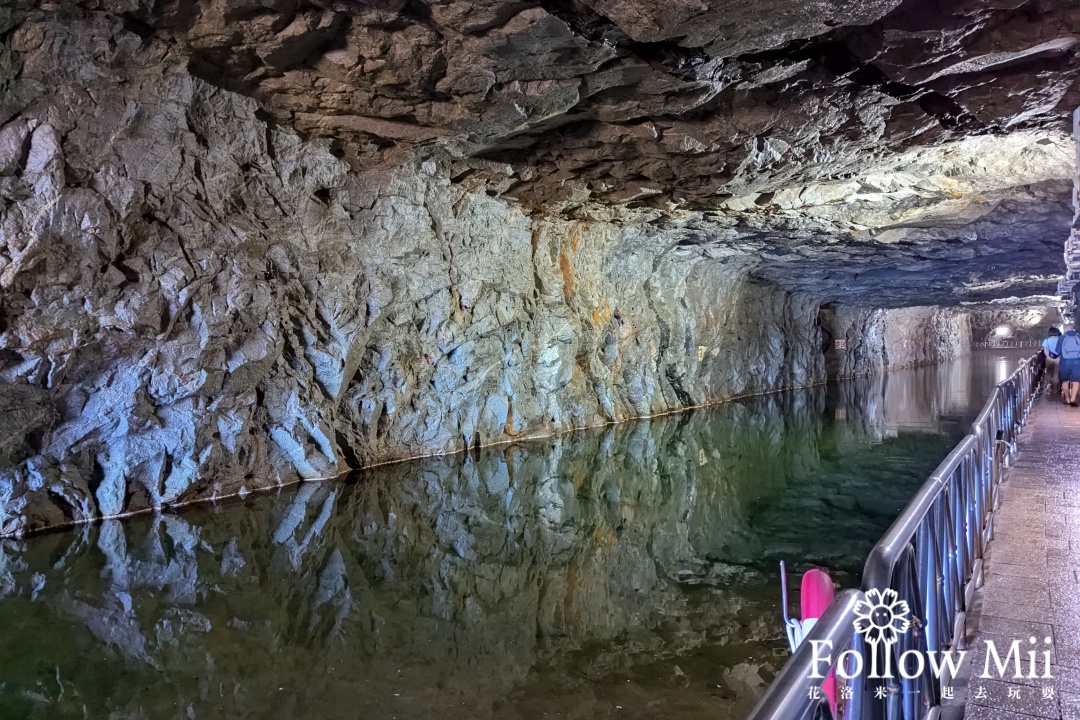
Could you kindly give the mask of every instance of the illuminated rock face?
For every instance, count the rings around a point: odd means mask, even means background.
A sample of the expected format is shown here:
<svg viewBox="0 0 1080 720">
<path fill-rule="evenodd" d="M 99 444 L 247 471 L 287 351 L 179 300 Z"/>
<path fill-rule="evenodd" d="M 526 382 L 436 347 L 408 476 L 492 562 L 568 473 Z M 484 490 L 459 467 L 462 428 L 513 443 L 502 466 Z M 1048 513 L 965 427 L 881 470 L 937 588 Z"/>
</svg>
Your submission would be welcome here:
<svg viewBox="0 0 1080 720">
<path fill-rule="evenodd" d="M 828 0 L 797 4 L 779 0 L 750 3 L 739 0 L 577 0 L 564 3 L 322 0 L 312 3 L 256 0 L 69 0 L 54 5 L 109 10 L 141 42 L 189 59 L 192 72 L 215 84 L 255 97 L 275 120 L 315 136 L 332 138 L 346 155 L 365 166 L 396 163 L 414 151 L 443 152 L 459 181 L 489 185 L 547 207 L 579 204 L 587 197 L 611 204 L 650 197 L 658 208 L 683 201 L 710 211 L 726 198 L 752 195 L 762 208 L 784 206 L 777 198 L 759 197 L 826 180 L 849 180 L 902 151 L 934 146 L 939 142 L 1027 129 L 1062 132 L 1064 116 L 1078 104 L 1076 51 L 1080 9 L 1067 3 L 973 0 L 945 3 L 922 0 Z M 39 3 L 19 0 L 14 5 L 28 10 Z"/>
<path fill-rule="evenodd" d="M 1068 150 L 1049 79 L 1042 106 L 1016 88 L 1009 122 L 986 110 L 982 130 L 999 121 L 1028 134 L 963 138 L 968 116 L 922 118 L 928 129 L 892 143 L 859 131 L 918 101 L 873 105 L 871 89 L 834 76 L 822 85 L 856 103 L 839 115 L 820 99 L 799 114 L 826 59 L 783 60 L 787 45 L 833 15 L 773 20 L 718 41 L 692 42 L 692 55 L 768 49 L 781 55 L 710 64 L 718 75 L 703 82 L 707 62 L 668 67 L 683 46 L 650 34 L 653 21 L 622 6 L 601 11 L 633 19 L 633 47 L 599 27 L 525 6 L 455 14 L 455 4 L 431 6 L 307 8 L 176 2 L 152 14 L 136 3 L 105 2 L 94 14 L 76 3 L 0 11 L 0 313 L 0 534 L 231 494 L 383 461 L 610 422 L 825 379 L 829 334 L 844 331 L 850 359 L 838 358 L 840 374 L 862 374 L 963 353 L 962 315 L 950 310 L 873 310 L 990 297 L 1042 286 L 1059 262 L 1042 250 L 1059 242 L 1049 228 L 1068 225 Z M 693 194 L 684 207 L 630 202 L 629 193 L 644 157 L 673 162 L 680 173 L 659 197 Z M 643 118 L 658 113 L 727 125 L 724 151 L 696 138 L 697 129 L 651 131 Z M 597 107 L 573 124 L 566 86 L 586 87 L 592 101 L 626 106 L 627 119 L 610 119 Z M 633 128 L 653 138 L 637 146 L 623 133 L 575 151 L 574 128 Z M 780 147 L 780 117 L 814 139 L 798 160 Z M 457 50 L 432 46 L 433 26 L 453 22 L 469 25 Z M 734 152 L 740 169 L 719 190 L 691 191 L 701 177 L 723 178 Z M 844 11 L 845 21 L 874 22 L 889 3 Z M 1068 48 L 1035 52 L 1027 62 L 1071 64 Z M 500 42 L 511 38 L 462 65 L 472 43 Z M 603 165 L 623 180 L 596 180 L 586 168 Z M 685 92 L 649 79 L 685 75 Z M 843 326 L 824 326 L 821 307 L 831 308 Z M 648 100 L 644 116 L 628 104 Z"/>
<path fill-rule="evenodd" d="M 354 466 L 647 415 L 744 393 L 811 383 L 822 379 L 814 299 L 751 283 L 742 264 L 707 262 L 699 248 L 673 248 L 671 238 L 648 228 L 530 218 L 495 199 L 451 185 L 423 170 L 353 174 L 323 147 L 271 129 L 256 118 L 254 102 L 156 64 L 83 91 L 59 86 L 64 105 L 28 106 L 4 127 L 16 133 L 5 233 L 23 246 L 4 269 L 7 415 L 5 530 L 174 503 L 309 477 L 329 477 Z M 71 57 L 71 47 L 56 43 L 54 59 Z M 138 53 L 117 62 L 138 63 Z"/>
</svg>

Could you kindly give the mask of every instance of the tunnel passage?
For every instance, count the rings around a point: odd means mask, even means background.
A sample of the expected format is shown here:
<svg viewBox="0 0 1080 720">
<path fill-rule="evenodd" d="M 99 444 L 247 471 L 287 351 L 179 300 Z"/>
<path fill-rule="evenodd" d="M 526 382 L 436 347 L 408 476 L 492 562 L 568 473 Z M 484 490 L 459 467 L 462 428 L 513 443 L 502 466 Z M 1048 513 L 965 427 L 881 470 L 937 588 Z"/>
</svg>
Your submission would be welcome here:
<svg viewBox="0 0 1080 720">
<path fill-rule="evenodd" d="M 0 15 L 0 45 L 13 70 L 0 102 L 0 383 L 5 439 L 0 449 L 0 535 L 223 497 L 391 461 L 543 436 L 767 392 L 955 357 L 965 353 L 967 305 L 1051 288 L 1056 228 L 1067 222 L 1074 153 L 1064 120 L 1076 100 L 1074 42 L 1063 33 L 1080 11 L 1058 6 L 1034 14 L 968 0 L 955 12 L 912 0 L 809 13 L 769 3 L 729 27 L 727 0 L 710 0 L 711 12 L 590 4 L 461 9 L 421 1 L 399 5 L 279 3 L 252 9 L 217 0 L 138 5 L 121 13 L 80 0 L 45 5 L 17 0 Z M 930 46 L 918 38 L 974 17 L 981 23 Z"/>
<path fill-rule="evenodd" d="M 827 378 L 835 378 L 839 377 L 842 365 L 840 354 L 846 352 L 846 337 L 837 337 L 836 330 L 836 317 L 835 310 L 831 305 L 825 304 L 820 307 L 818 323 L 822 334 L 822 351 L 824 358 L 826 374 Z"/>
</svg>

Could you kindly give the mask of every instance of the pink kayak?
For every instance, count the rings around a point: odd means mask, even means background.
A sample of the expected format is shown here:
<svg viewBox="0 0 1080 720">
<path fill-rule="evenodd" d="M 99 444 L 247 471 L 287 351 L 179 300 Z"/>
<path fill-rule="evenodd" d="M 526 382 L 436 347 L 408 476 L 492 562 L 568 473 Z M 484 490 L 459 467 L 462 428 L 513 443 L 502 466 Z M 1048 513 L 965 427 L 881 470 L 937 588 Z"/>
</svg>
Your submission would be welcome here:
<svg viewBox="0 0 1080 720">
<path fill-rule="evenodd" d="M 789 643 L 793 652 L 808 634 L 833 601 L 835 593 L 835 586 L 827 571 L 815 568 L 804 573 L 801 580 L 800 593 L 801 621 L 787 616 L 787 605 L 786 570 L 782 561 L 781 568 L 783 587 L 784 616 Z M 830 671 L 822 685 L 822 689 L 829 702 L 833 717 L 837 717 L 837 686 L 835 671 Z"/>
</svg>

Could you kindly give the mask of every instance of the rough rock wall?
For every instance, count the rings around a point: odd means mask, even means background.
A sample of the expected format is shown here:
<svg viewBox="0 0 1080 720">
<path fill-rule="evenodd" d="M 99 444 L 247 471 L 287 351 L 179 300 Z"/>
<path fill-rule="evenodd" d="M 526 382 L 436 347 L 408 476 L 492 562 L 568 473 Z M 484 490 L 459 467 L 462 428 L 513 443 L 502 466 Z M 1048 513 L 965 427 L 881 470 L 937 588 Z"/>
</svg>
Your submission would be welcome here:
<svg viewBox="0 0 1080 720">
<path fill-rule="evenodd" d="M 352 175 L 324 141 L 309 143 L 261 122 L 254 102 L 194 79 L 160 47 L 111 33 L 108 15 L 80 24 L 22 26 L 9 39 L 20 59 L 0 105 L 0 220 L 2 226 L 0 349 L 4 438 L 0 451 L 0 533 L 240 492 L 296 479 L 334 475 L 354 466 L 656 413 L 723 398 L 819 381 L 824 377 L 815 300 L 752 282 L 737 259 L 718 260 L 648 228 L 531 219 L 501 201 L 451 185 L 427 168 Z"/>
<path fill-rule="evenodd" d="M 969 314 L 962 309 L 929 307 L 890 309 L 867 309 L 842 306 L 823 309 L 821 318 L 825 337 L 827 370 L 830 377 L 858 377 L 877 374 L 893 369 L 927 364 L 958 358 L 970 352 L 972 335 Z M 845 349 L 837 349 L 835 340 L 844 340 Z"/>
</svg>

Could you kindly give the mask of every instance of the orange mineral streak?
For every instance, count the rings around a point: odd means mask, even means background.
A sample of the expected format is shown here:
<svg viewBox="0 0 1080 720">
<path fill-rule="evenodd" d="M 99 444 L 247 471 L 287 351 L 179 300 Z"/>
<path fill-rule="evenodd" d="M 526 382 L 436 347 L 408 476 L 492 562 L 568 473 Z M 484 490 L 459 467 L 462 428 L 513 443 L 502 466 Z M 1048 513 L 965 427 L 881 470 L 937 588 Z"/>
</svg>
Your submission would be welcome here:
<svg viewBox="0 0 1080 720">
<path fill-rule="evenodd" d="M 560 270 L 564 281 L 564 296 L 568 301 L 574 293 L 574 287 L 573 270 L 570 258 L 565 248 L 560 250 L 559 259 Z"/>
<path fill-rule="evenodd" d="M 592 321 L 594 325 L 598 325 L 603 321 L 610 321 L 613 314 L 613 309 L 609 300 L 604 299 L 600 299 L 597 306 L 592 313 Z"/>
<path fill-rule="evenodd" d="M 560 248 L 559 259 L 560 270 L 564 281 L 564 296 L 568 301 L 573 294 L 575 289 L 575 284 L 573 274 L 573 265 L 572 258 L 577 252 L 581 242 L 582 234 L 582 225 L 580 224 L 575 227 L 574 231 L 570 233 L 568 240 L 562 244 Z"/>
<path fill-rule="evenodd" d="M 594 542 L 597 544 L 610 549 L 614 544 L 615 538 L 614 532 L 609 528 L 605 527 L 597 527 L 594 531 L 593 536 Z"/>
<path fill-rule="evenodd" d="M 579 572 L 577 564 L 571 564 L 567 571 L 565 591 L 563 601 L 564 614 L 568 624 L 572 622 L 576 623 L 580 621 L 580 614 L 575 608 L 575 597 L 577 593 L 579 582 Z"/>
<path fill-rule="evenodd" d="M 503 429 L 505 434 L 509 437 L 514 437 L 519 434 L 513 429 L 514 419 L 514 411 L 512 398 L 508 397 L 508 405 L 507 418 Z"/>
</svg>

